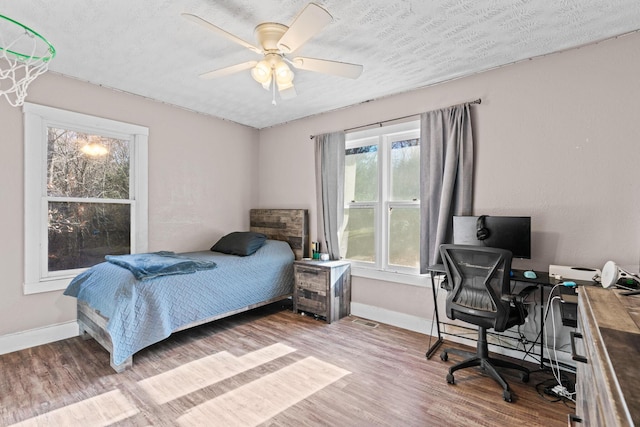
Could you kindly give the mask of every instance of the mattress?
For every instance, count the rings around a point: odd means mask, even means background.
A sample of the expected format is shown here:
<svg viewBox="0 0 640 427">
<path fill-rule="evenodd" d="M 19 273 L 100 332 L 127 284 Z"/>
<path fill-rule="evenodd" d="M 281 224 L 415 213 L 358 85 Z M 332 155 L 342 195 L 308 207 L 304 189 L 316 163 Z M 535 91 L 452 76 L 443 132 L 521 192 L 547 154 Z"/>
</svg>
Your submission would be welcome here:
<svg viewBox="0 0 640 427">
<path fill-rule="evenodd" d="M 129 270 L 108 262 L 101 263 L 78 275 L 65 290 L 64 294 L 78 298 L 108 319 L 107 328 L 112 340 L 114 364 L 119 365 L 139 350 L 168 337 L 173 332 L 187 325 L 264 301 L 291 294 L 293 290 L 293 267 L 294 255 L 288 243 L 274 240 L 267 240 L 265 244 L 251 256 L 243 257 L 208 251 L 183 253 L 182 255 L 198 260 L 216 262 L 216 268 L 188 274 L 164 276 L 142 281 L 136 279 Z"/>
</svg>

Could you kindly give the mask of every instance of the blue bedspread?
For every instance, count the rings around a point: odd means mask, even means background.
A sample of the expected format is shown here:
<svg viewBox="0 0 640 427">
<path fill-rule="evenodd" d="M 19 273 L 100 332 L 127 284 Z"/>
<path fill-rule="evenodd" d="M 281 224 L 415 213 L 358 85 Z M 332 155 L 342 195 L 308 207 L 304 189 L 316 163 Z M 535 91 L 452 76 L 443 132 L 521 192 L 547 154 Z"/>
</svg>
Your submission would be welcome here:
<svg viewBox="0 0 640 427">
<path fill-rule="evenodd" d="M 216 263 L 212 261 L 199 260 L 190 258 L 183 255 L 178 255 L 173 252 L 167 251 L 161 251 L 159 252 L 124 255 L 109 255 L 105 256 L 106 260 L 111 263 L 130 270 L 138 280 L 149 280 L 161 276 L 179 274 L 190 274 L 200 270 L 205 270 L 215 268 Z"/>
<path fill-rule="evenodd" d="M 106 262 L 97 265 L 74 278 L 63 294 L 78 298 L 109 319 L 106 328 L 111 337 L 113 347 L 112 356 L 114 365 L 120 365 L 139 350 L 168 337 L 171 333 L 188 324 L 282 296 L 289 295 L 293 292 L 293 266 L 294 254 L 286 242 L 268 240 L 263 247 L 251 256 L 243 257 L 208 251 L 181 254 L 197 260 L 216 262 L 216 268 L 183 275 L 160 276 L 150 280 L 140 281 L 128 270 Z"/>
</svg>

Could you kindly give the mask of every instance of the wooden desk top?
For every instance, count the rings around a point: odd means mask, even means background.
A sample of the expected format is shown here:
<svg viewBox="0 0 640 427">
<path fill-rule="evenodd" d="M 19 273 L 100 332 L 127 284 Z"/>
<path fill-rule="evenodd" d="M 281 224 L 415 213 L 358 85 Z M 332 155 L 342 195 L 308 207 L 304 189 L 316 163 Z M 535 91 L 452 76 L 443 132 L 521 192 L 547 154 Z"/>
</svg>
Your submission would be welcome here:
<svg viewBox="0 0 640 427">
<path fill-rule="evenodd" d="M 608 368 L 614 387 L 618 389 L 622 397 L 622 402 L 615 402 L 621 413 L 628 412 L 634 424 L 640 424 L 640 295 L 634 296 L 622 296 L 621 291 L 590 286 L 578 288 L 581 303 L 585 303 L 586 312 L 594 317 L 599 336 L 593 336 L 596 340 L 600 339 L 604 346 L 609 362 Z"/>
<path fill-rule="evenodd" d="M 509 278 L 513 281 L 551 287 L 563 282 L 563 281 L 550 277 L 548 271 L 535 271 L 537 277 L 535 279 L 531 279 L 524 277 L 525 270 L 519 269 L 511 269 L 512 276 Z M 428 267 L 427 271 L 436 275 L 447 273 L 443 264 L 436 264 Z M 592 281 L 588 281 L 569 279 L 565 279 L 564 281 L 573 281 L 579 286 L 588 286 L 596 284 Z"/>
</svg>

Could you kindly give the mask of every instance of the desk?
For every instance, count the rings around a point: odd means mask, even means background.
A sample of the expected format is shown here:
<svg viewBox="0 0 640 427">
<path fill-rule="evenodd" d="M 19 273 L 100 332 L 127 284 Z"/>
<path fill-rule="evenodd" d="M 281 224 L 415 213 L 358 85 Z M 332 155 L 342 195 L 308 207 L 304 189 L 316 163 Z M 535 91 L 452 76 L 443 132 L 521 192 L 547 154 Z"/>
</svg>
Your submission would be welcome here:
<svg viewBox="0 0 640 427">
<path fill-rule="evenodd" d="M 436 343 L 430 344 L 429 348 L 426 353 L 426 358 L 430 359 L 444 341 L 441 334 L 439 316 L 438 310 L 437 291 L 435 283 L 435 277 L 438 276 L 446 275 L 446 271 L 443 264 L 436 264 L 428 267 L 427 270 L 429 272 L 431 279 L 432 291 L 434 306 L 434 311 L 436 322 L 437 338 Z"/>
<path fill-rule="evenodd" d="M 544 313 L 545 309 L 544 302 L 544 287 L 552 287 L 562 282 L 552 277 L 545 271 L 535 271 L 537 277 L 534 279 L 523 277 L 526 270 L 512 269 L 511 281 L 533 285 L 539 287 L 540 297 L 540 305 L 541 323 L 540 328 L 542 332 L 539 334 L 540 356 L 540 369 L 544 369 Z M 443 264 L 437 264 L 428 267 L 427 270 L 430 274 L 431 278 L 432 292 L 434 304 L 434 311 L 436 320 L 437 338 L 436 342 L 432 344 L 429 342 L 429 348 L 426 353 L 426 358 L 430 359 L 437 350 L 443 341 L 438 312 L 437 291 L 435 284 L 435 277 L 445 275 L 446 271 Z M 578 286 L 589 285 L 594 285 L 595 282 L 566 279 L 575 282 Z"/>
<path fill-rule="evenodd" d="M 640 296 L 625 296 L 625 292 L 614 289 L 605 289 L 593 287 L 586 287 L 578 289 L 579 299 L 580 334 L 573 334 L 583 345 L 580 351 L 573 345 L 574 358 L 577 362 L 576 387 L 576 411 L 585 426 L 627 426 L 640 425 L 640 367 L 637 362 L 637 357 L 640 352 Z"/>
</svg>

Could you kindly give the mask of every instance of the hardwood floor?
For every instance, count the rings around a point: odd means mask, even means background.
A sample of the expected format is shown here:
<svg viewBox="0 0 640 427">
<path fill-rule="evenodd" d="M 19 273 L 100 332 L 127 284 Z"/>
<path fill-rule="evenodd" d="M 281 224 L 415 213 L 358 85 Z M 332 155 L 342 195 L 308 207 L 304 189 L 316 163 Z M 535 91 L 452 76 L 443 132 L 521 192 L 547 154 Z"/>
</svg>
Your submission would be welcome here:
<svg viewBox="0 0 640 427">
<path fill-rule="evenodd" d="M 117 375 L 110 367 L 108 354 L 93 340 L 84 341 L 78 337 L 0 356 L 0 425 L 66 425 L 171 426 L 184 425 L 339 426 L 564 426 L 573 408 L 538 391 L 536 385 L 552 377 L 550 373 L 532 373 L 529 383 L 523 385 L 516 373 L 505 376 L 515 394 L 514 403 L 503 402 L 500 386 L 475 368 L 456 372 L 456 384 L 450 386 L 445 380 L 448 366 L 460 357 L 452 355 L 447 363 L 436 357 L 425 360 L 428 336 L 381 324 L 373 328 L 347 317 L 330 324 L 292 313 L 280 303 L 179 333 L 135 355 L 133 369 Z"/>
</svg>

